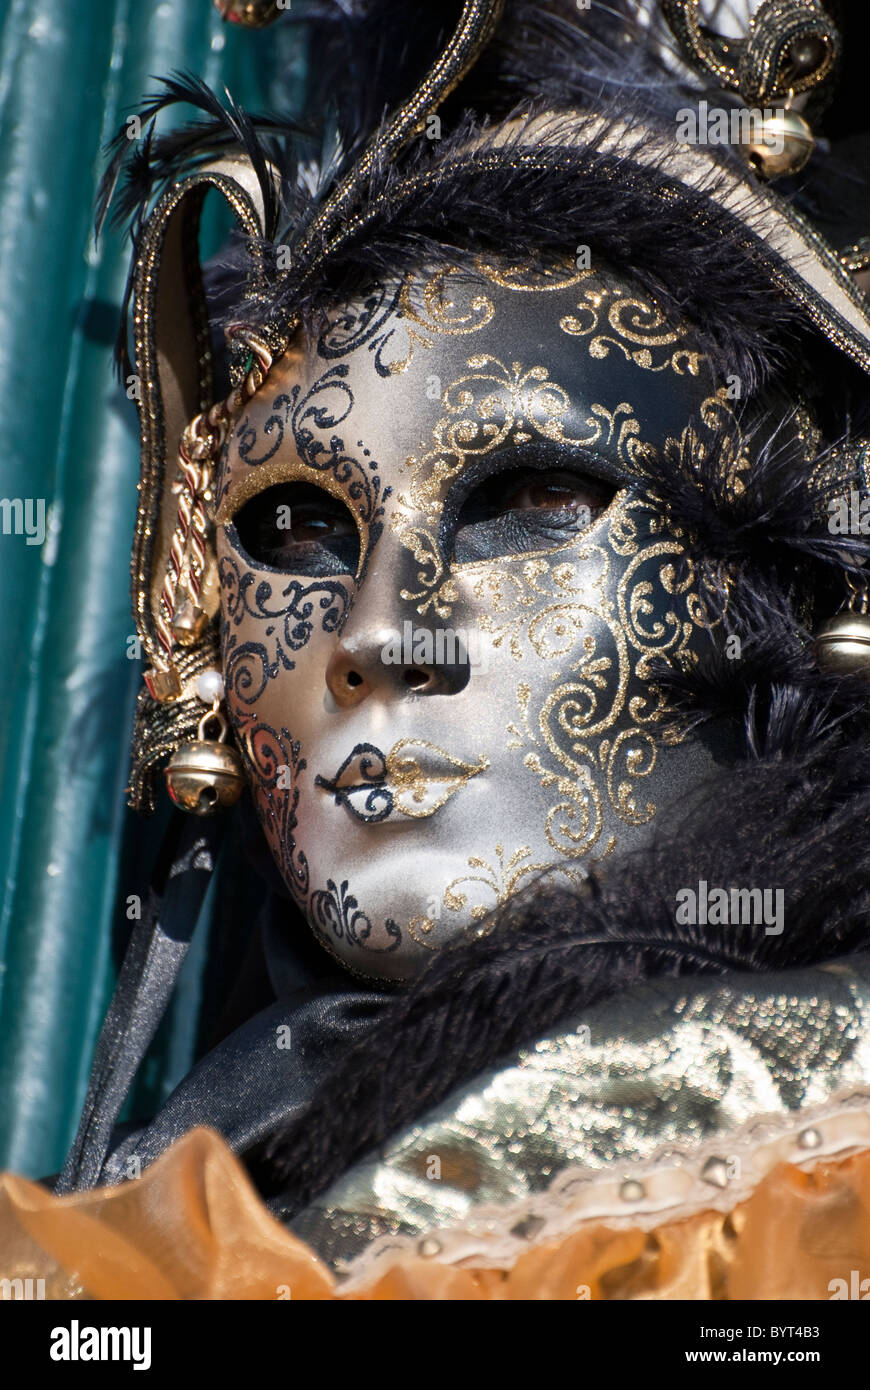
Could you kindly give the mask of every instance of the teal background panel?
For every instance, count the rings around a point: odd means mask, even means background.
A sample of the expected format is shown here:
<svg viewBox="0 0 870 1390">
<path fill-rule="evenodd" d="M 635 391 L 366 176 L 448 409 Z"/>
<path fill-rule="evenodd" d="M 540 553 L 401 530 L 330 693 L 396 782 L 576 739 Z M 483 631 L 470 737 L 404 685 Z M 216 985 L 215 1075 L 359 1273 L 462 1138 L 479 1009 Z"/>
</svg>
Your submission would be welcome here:
<svg viewBox="0 0 870 1390">
<path fill-rule="evenodd" d="M 104 161 L 101 148 L 162 74 L 189 69 L 253 110 L 286 109 L 301 99 L 304 66 L 292 24 L 254 33 L 223 24 L 208 0 L 5 0 L 0 15 L 0 499 L 30 501 L 34 520 L 45 509 L 45 539 L 15 533 L 8 521 L 0 535 L 0 1052 L 0 1167 L 35 1176 L 58 1171 L 74 1133 L 97 1033 L 113 986 L 118 957 L 111 944 L 126 935 L 130 865 L 154 854 L 162 821 L 146 822 L 125 808 L 129 732 L 142 663 L 131 656 L 129 561 L 136 502 L 138 435 L 135 408 L 112 376 L 111 351 L 129 260 L 129 240 L 110 228 L 94 246 L 92 210 Z M 148 1084 L 157 1103 L 191 1064 L 203 947 L 200 940 L 187 965 L 178 1000 L 148 1061 Z M 186 106 L 169 119 L 189 119 L 196 114 Z"/>
</svg>

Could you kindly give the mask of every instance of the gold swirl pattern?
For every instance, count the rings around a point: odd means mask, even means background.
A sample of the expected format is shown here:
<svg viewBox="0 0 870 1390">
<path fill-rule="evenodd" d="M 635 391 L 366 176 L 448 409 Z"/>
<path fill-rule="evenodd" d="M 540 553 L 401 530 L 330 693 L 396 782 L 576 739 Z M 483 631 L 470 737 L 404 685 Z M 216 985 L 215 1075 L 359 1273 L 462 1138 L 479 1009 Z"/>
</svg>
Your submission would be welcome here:
<svg viewBox="0 0 870 1390">
<path fill-rule="evenodd" d="M 492 900 L 477 902 L 470 909 L 470 917 L 474 923 L 483 924 L 495 907 L 503 904 L 517 889 L 522 881 L 551 867 L 548 863 L 525 863 L 533 856 L 529 845 L 520 846 L 506 858 L 503 843 L 495 844 L 495 865 L 479 855 L 468 856 L 468 867 L 479 872 L 457 876 L 448 886 L 443 895 L 443 905 L 451 911 L 460 912 L 467 908 L 470 892 L 483 892 L 483 896 L 492 895 Z M 559 867 L 557 872 L 576 882 L 576 875 Z M 478 935 L 488 934 L 488 929 L 480 925 L 469 934 Z"/>
<path fill-rule="evenodd" d="M 433 606 L 439 617 L 449 617 L 454 598 L 435 535 L 449 484 L 476 458 L 508 443 L 516 445 L 528 442 L 535 436 L 574 446 L 614 448 L 619 461 L 636 468 L 649 456 L 650 446 L 641 440 L 639 423 L 629 402 L 619 402 L 612 411 L 600 403 L 591 403 L 585 422 L 589 432 L 577 437 L 567 434 L 564 418 L 573 404 L 566 388 L 551 379 L 546 366 L 525 367 L 516 360 L 509 367 L 489 353 L 467 358 L 468 371 L 450 384 L 441 400 L 447 413 L 440 418 L 433 431 L 434 446 L 421 456 L 409 456 L 405 466 L 412 476 L 409 489 L 398 498 L 389 524 L 422 567 L 417 575 L 419 590 L 402 589 L 401 598 L 416 602 L 420 615 Z M 415 519 L 422 514 L 425 525 Z"/>
<path fill-rule="evenodd" d="M 430 349 L 436 336 L 458 337 L 478 332 L 493 320 L 495 307 L 490 297 L 482 293 L 474 294 L 465 309 L 460 309 L 451 294 L 451 280 L 461 283 L 464 277 L 461 272 L 453 268 L 446 268 L 438 271 L 424 282 L 419 304 L 414 295 L 414 288 L 419 281 L 411 273 L 404 278 L 400 291 L 398 302 L 408 346 L 407 354 L 387 362 L 390 373 L 395 374 L 407 371 L 413 359 L 416 345 L 425 350 Z"/>
<path fill-rule="evenodd" d="M 551 261 L 544 259 L 539 262 L 521 262 L 509 264 L 502 264 L 479 257 L 474 264 L 479 273 L 496 285 L 513 291 L 531 293 L 542 291 L 557 291 L 570 288 L 597 274 L 591 269 L 576 270 L 570 260 L 558 257 Z"/>
<path fill-rule="evenodd" d="M 561 858 L 595 861 L 613 852 L 617 838 L 612 832 L 602 841 L 606 806 L 623 825 L 643 826 L 655 815 L 655 802 L 638 798 L 638 787 L 657 767 L 659 736 L 653 731 L 665 712 L 664 696 L 650 682 L 654 659 L 694 660 L 693 640 L 706 626 L 705 609 L 679 538 L 661 539 L 660 515 L 649 501 L 619 496 L 606 515 L 607 535 L 575 545 L 571 563 L 564 555 L 503 563 L 498 569 L 480 564 L 461 568 L 484 571 L 472 584 L 474 598 L 492 601 L 480 624 L 496 644 L 506 645 L 514 659 L 556 664 L 549 693 L 539 679 L 519 681 L 516 692 L 518 717 L 508 723 L 506 749 L 522 752 L 524 766 L 560 798 L 546 813 L 546 839 Z M 614 574 L 613 553 L 628 562 Z M 541 605 L 541 596 L 560 600 Z M 666 742 L 680 741 L 670 730 Z M 566 657 L 570 668 L 558 669 Z"/>
<path fill-rule="evenodd" d="M 589 420 L 590 433 L 576 440 L 566 435 L 563 421 L 571 406 L 571 397 L 564 387 L 550 380 L 548 369 L 540 364 L 526 368 L 517 360 L 508 367 L 492 354 L 477 354 L 466 359 L 470 370 L 449 385 L 441 400 L 446 413 L 436 424 L 433 433 L 434 447 L 418 458 L 411 455 L 406 464 L 413 477 L 409 491 L 410 505 L 423 512 L 430 521 L 436 519 L 446 488 L 455 476 L 465 468 L 470 458 L 488 453 L 509 441 L 515 444 L 527 443 L 535 434 L 554 441 L 588 445 L 597 442 L 603 431 L 601 420 Z M 610 414 L 601 407 L 592 407 L 606 417 Z"/>
<path fill-rule="evenodd" d="M 744 494 L 746 486 L 745 476 L 751 467 L 747 441 L 740 427 L 727 386 L 723 386 L 702 401 L 698 412 L 701 428 L 694 421 L 685 427 L 678 438 L 670 437 L 665 441 L 663 453 L 666 460 L 673 460 L 675 468 L 681 459 L 692 459 L 696 466 L 708 459 L 710 449 L 715 444 L 719 452 L 719 467 L 724 480 L 725 492 L 733 498 Z"/>
<path fill-rule="evenodd" d="M 572 337 L 588 339 L 588 350 L 591 358 L 605 359 L 613 348 L 618 350 L 626 360 L 643 369 L 655 372 L 671 370 L 678 374 L 698 375 L 705 355 L 685 346 L 685 329 L 670 326 L 658 306 L 624 290 L 600 284 L 585 291 L 575 313 L 563 316 L 558 322 L 562 331 Z"/>
</svg>

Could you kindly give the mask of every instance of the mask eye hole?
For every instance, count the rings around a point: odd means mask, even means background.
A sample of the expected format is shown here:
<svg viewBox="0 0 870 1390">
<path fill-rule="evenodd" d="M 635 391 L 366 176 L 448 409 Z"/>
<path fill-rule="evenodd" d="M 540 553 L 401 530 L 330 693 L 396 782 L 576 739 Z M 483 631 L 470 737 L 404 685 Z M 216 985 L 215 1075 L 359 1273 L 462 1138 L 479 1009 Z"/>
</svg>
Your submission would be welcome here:
<svg viewBox="0 0 870 1390">
<path fill-rule="evenodd" d="M 566 469 L 528 468 L 501 472 L 487 479 L 464 500 L 457 517 L 452 559 L 458 563 L 501 555 L 564 545 L 574 536 L 589 528 L 608 507 L 618 489 L 601 479 Z"/>
<path fill-rule="evenodd" d="M 305 575 L 356 575 L 359 566 L 360 548 L 359 532 L 353 516 L 341 501 L 315 485 L 303 482 L 286 482 L 269 487 L 246 503 L 235 515 L 231 528 L 237 543 L 255 565 L 279 571 Z"/>
</svg>

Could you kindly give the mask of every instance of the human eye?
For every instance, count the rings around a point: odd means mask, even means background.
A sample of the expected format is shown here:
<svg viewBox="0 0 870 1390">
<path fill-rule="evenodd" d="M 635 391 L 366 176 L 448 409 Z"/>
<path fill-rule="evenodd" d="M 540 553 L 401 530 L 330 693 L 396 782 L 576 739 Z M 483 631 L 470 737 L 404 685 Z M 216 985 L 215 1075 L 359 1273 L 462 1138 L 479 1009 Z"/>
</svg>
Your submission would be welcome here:
<svg viewBox="0 0 870 1390">
<path fill-rule="evenodd" d="M 458 563 L 568 544 L 572 538 L 592 525 L 610 504 L 617 490 L 614 486 L 579 469 L 527 467 L 508 469 L 495 473 L 470 492 L 458 510 L 453 541 L 453 560 Z"/>
<path fill-rule="evenodd" d="M 292 480 L 269 487 L 243 505 L 235 515 L 229 528 L 236 543 L 255 565 L 301 575 L 356 575 L 359 564 L 359 532 L 353 516 L 341 500 L 313 484 Z"/>
</svg>

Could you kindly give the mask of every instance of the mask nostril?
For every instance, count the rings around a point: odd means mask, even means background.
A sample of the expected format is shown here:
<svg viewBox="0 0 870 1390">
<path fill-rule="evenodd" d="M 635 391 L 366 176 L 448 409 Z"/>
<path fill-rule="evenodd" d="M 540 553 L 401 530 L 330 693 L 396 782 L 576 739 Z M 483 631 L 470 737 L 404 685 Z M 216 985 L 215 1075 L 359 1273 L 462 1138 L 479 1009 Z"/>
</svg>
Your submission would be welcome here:
<svg viewBox="0 0 870 1390">
<path fill-rule="evenodd" d="M 355 671 L 351 670 L 346 673 L 346 682 L 349 687 L 355 688 L 360 686 L 363 682 L 363 677 Z"/>
<path fill-rule="evenodd" d="M 404 679 L 407 685 L 414 689 L 418 689 L 426 686 L 429 682 L 429 677 L 425 672 L 417 668 L 410 668 L 404 672 Z"/>
</svg>

